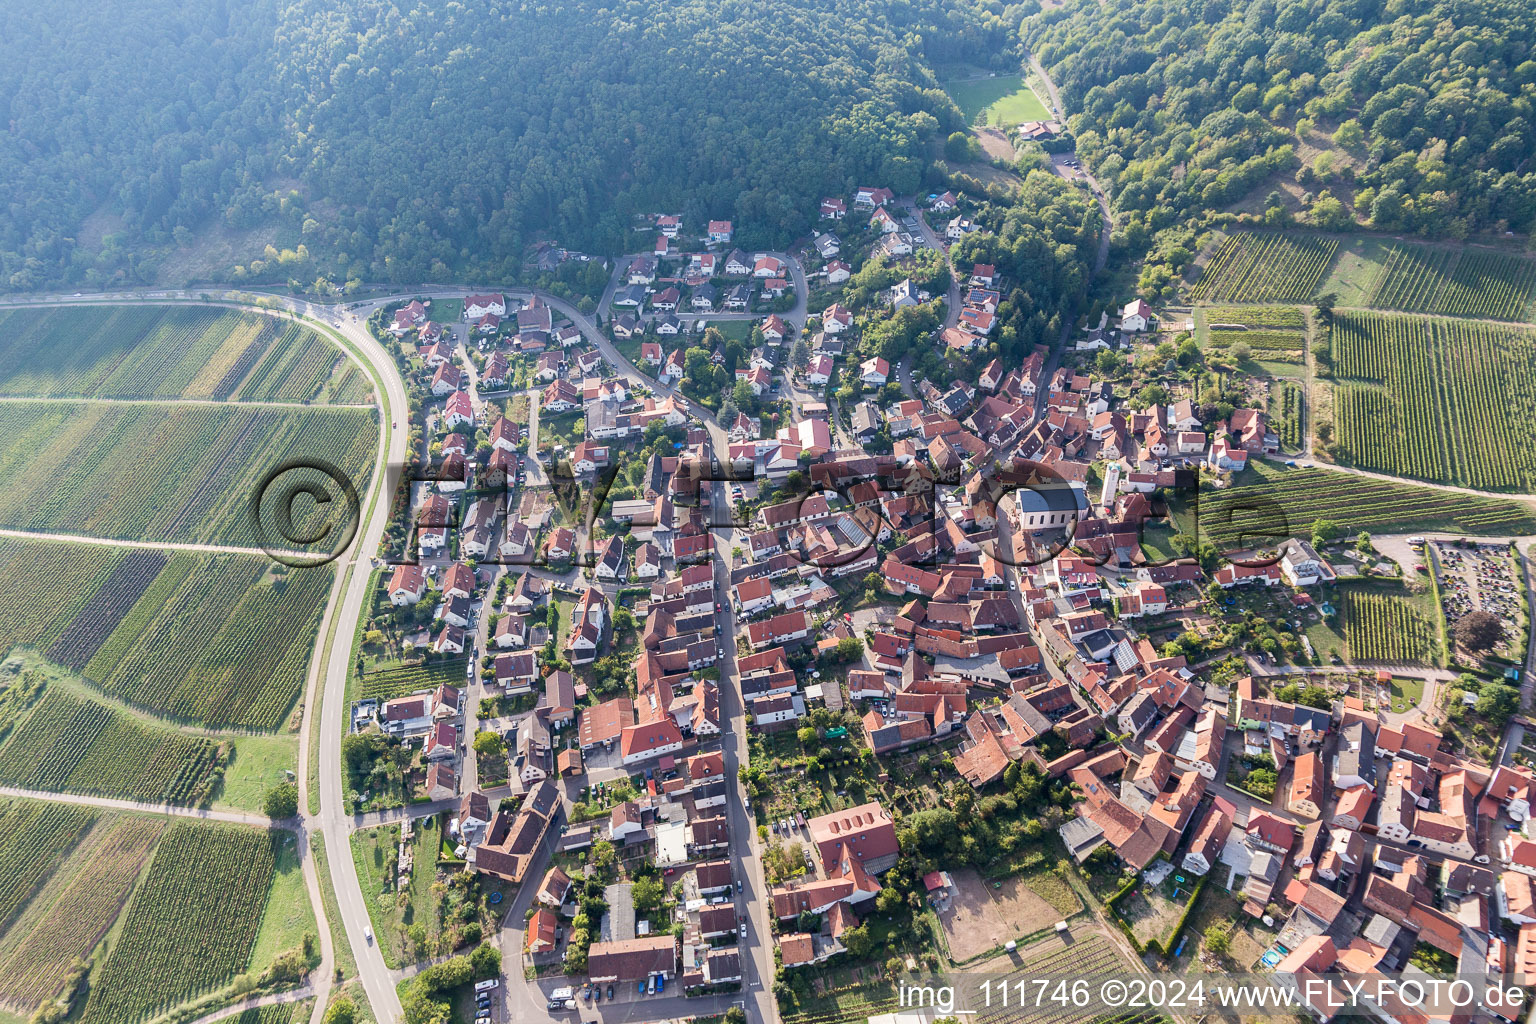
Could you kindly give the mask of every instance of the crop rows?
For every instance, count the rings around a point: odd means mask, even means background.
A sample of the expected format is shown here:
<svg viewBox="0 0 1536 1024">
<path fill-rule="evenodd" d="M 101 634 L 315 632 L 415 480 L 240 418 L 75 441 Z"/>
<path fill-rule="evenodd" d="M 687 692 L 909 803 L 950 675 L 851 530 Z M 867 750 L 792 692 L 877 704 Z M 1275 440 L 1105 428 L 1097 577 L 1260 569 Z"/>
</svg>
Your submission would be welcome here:
<svg viewBox="0 0 1536 1024">
<path fill-rule="evenodd" d="M 84 793 L 160 802 L 196 804 L 208 796 L 219 760 L 218 746 L 206 738 L 138 723 L 132 716 L 94 702 L 50 691 L 0 746 L 0 782 L 30 789 Z"/>
<path fill-rule="evenodd" d="M 1224 340 L 1233 344 L 1240 343 L 1247 344 L 1252 350 L 1266 354 L 1276 351 L 1300 353 L 1306 349 L 1305 337 L 1302 333 L 1270 330 L 1249 331 L 1226 333 L 1220 335 Z"/>
<path fill-rule="evenodd" d="M 286 833 L 223 824 L 182 822 L 171 827 L 160 842 L 146 878 L 132 900 L 119 938 L 93 981 L 82 1019 L 89 1024 L 133 1024 L 161 1010 L 212 989 L 248 967 L 267 901 L 275 864 L 275 847 Z"/>
<path fill-rule="evenodd" d="M 1075 979 L 1087 979 L 1091 992 L 1097 992 L 1097 980 L 1124 975 L 1128 968 L 1125 959 L 1109 942 L 1098 936 L 1091 936 L 1072 945 L 1033 957 L 1022 965 L 1022 971 L 992 977 L 991 999 L 972 997 L 972 1004 L 980 1009 L 976 1019 L 987 1024 L 1047 1024 L 1051 1022 L 1079 1022 L 1091 1019 L 1089 1010 L 1050 1003 L 1048 997 L 1058 980 L 1064 980 L 1069 988 Z M 1050 979 L 1046 1002 L 1039 1006 L 1034 1005 L 1037 985 L 1033 979 Z M 1008 986 L 1009 1006 L 1000 1006 L 1002 985 Z M 1017 1006 L 1021 980 L 1026 1006 Z"/>
<path fill-rule="evenodd" d="M 255 400 L 301 402 L 313 399 L 343 356 L 339 350 L 308 329 L 293 323 L 287 323 L 282 333 L 267 345 L 264 356 L 234 396 L 238 400 Z"/>
<path fill-rule="evenodd" d="M 1265 302 L 1301 302 L 1311 296 L 1333 259 L 1338 246 L 1334 239 L 1292 235 L 1237 233 L 1224 239 L 1190 292 L 1192 301 Z"/>
<path fill-rule="evenodd" d="M 233 1024 L 291 1024 L 291 1022 L 309 1019 L 312 1004 L 311 1000 L 302 1000 L 297 1002 L 272 1004 L 248 1009 L 243 1011 L 234 1019 Z"/>
<path fill-rule="evenodd" d="M 290 458 L 324 458 L 349 477 L 361 495 L 371 470 L 376 438 L 373 412 L 355 409 L 285 409 L 234 405 L 108 406 L 53 402 L 13 402 L 0 405 L 0 525 L 37 532 L 60 532 L 130 539 L 217 542 L 254 548 L 259 542 L 249 522 L 249 506 L 264 475 Z"/>
<path fill-rule="evenodd" d="M 52 872 L 96 819 L 97 813 L 90 808 L 27 800 L 8 800 L 0 803 L 0 929 L 5 928 L 38 887 Z"/>
<path fill-rule="evenodd" d="M 99 825 L 40 893 L 0 944 L 0 1001 L 22 1010 L 58 996 L 72 963 L 88 956 L 116 919 L 166 822 L 160 817 L 124 815 L 109 825 Z"/>
<path fill-rule="evenodd" d="M 1298 330 L 1306 328 L 1304 311 L 1296 306 L 1214 306 L 1205 309 L 1205 321 L 1208 325 L 1233 324 L 1251 327 L 1265 327 Z"/>
<path fill-rule="evenodd" d="M 1271 395 L 1270 410 L 1270 423 L 1280 438 L 1282 448 L 1289 451 L 1300 451 L 1305 447 L 1302 429 L 1303 387 L 1296 381 L 1279 381 L 1274 384 Z"/>
<path fill-rule="evenodd" d="M 29 397 L 154 398 L 227 399 L 260 358 L 277 356 L 333 366 L 342 354 L 318 334 L 301 325 L 284 323 L 268 316 L 210 307 L 120 306 L 14 310 L 0 315 L 0 394 Z M 302 390 L 305 376 L 297 375 L 289 386 Z"/>
<path fill-rule="evenodd" d="M 261 556 L 227 554 L 193 556 L 177 554 L 83 670 L 87 679 L 126 701 L 180 718 L 212 725 L 270 729 L 280 726 L 301 690 L 321 610 L 333 579 L 330 565 L 275 573 Z"/>
<path fill-rule="evenodd" d="M 368 673 L 360 677 L 357 686 L 357 698 L 385 700 L 426 689 L 433 689 L 443 684 L 458 686 L 464 682 L 466 661 L 460 658 Z"/>
<path fill-rule="evenodd" d="M 1434 643 L 1433 628 L 1430 622 L 1407 601 L 1390 595 L 1345 590 L 1341 595 L 1341 613 L 1343 617 L 1344 635 L 1353 662 L 1423 662 L 1431 656 Z"/>
<path fill-rule="evenodd" d="M 1306 535 L 1315 519 L 1332 520 L 1348 533 L 1391 526 L 1396 530 L 1443 528 L 1471 534 L 1520 535 L 1536 533 L 1536 516 L 1522 503 L 1365 478 L 1343 478 L 1341 473 L 1318 469 L 1284 471 L 1263 484 L 1239 487 L 1202 497 L 1199 528 L 1223 548 L 1251 546 L 1252 538 Z"/>
<path fill-rule="evenodd" d="M 354 405 L 366 403 L 373 392 L 373 386 L 367 374 L 355 364 L 348 360 L 339 367 L 332 380 L 330 399 L 332 403 Z"/>
<path fill-rule="evenodd" d="M 46 653 L 50 660 L 79 672 L 84 668 L 166 564 L 168 558 L 163 552 L 147 549 L 138 549 L 126 554 Z"/>
<path fill-rule="evenodd" d="M 1384 308 L 1501 320 L 1527 320 L 1536 290 L 1536 262 L 1517 256 L 1483 251 L 1440 249 L 1404 244 L 1392 245 L 1384 266 L 1367 300 L 1368 305 Z"/>
<path fill-rule="evenodd" d="M 1382 382 L 1380 387 L 1343 382 L 1335 389 L 1336 455 L 1344 462 L 1393 474 L 1456 483 L 1484 490 L 1532 489 L 1536 480 L 1536 333 L 1520 328 L 1453 320 L 1358 314 L 1339 317 L 1333 333 L 1334 369 L 1338 377 Z"/>
<path fill-rule="evenodd" d="M 14 644 L 46 650 L 58 640 L 73 619 L 126 557 L 127 549 L 0 537 L 0 656 Z"/>
</svg>

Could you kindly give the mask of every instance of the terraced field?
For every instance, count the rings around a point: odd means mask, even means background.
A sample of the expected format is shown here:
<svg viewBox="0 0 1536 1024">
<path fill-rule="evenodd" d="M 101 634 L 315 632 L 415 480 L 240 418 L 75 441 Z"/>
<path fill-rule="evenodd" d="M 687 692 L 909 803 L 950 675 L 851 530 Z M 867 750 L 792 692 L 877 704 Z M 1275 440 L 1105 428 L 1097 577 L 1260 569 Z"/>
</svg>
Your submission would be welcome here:
<svg viewBox="0 0 1536 1024">
<path fill-rule="evenodd" d="M 0 395 L 29 397 L 162 398 L 304 401 L 312 400 L 345 357 L 339 349 L 305 326 L 277 317 L 213 307 L 157 306 L 85 306 L 0 311 Z"/>
<path fill-rule="evenodd" d="M 320 458 L 334 464 L 352 480 L 359 494 L 365 492 L 377 438 L 374 412 L 356 409 L 293 409 L 224 405 L 95 405 L 76 402 L 0 402 L 0 526 L 35 532 L 55 532 L 126 539 L 216 543 L 249 547 L 259 546 L 248 516 L 260 480 L 273 468 L 292 458 Z"/>
<path fill-rule="evenodd" d="M 116 919 L 168 819 L 146 815 L 107 815 L 84 835 L 75 838 L 72 855 L 36 893 L 12 927 L 0 934 L 0 1004 L 19 1014 L 30 1013 L 40 1002 L 58 997 L 74 961 L 88 957 Z"/>
<path fill-rule="evenodd" d="M 166 830 L 145 878 L 129 905 L 120 936 L 95 976 L 81 1020 L 90 1024 L 134 1024 L 161 1010 L 215 988 L 248 968 L 272 883 L 278 845 L 285 833 L 209 822 L 179 822 Z"/>
<path fill-rule="evenodd" d="M 1392 474 L 1489 490 L 1536 490 L 1536 330 L 1440 318 L 1351 313 L 1337 316 L 1332 333 L 1333 372 L 1341 381 L 1333 396 L 1337 435 L 1334 453 L 1341 462 Z"/>
<path fill-rule="evenodd" d="M 317 626 L 332 580 L 331 566 L 286 569 L 257 555 L 177 553 L 168 556 L 160 552 L 45 540 L 0 538 L 0 636 L 39 650 L 117 698 L 150 710 L 205 725 L 271 729 L 281 725 L 300 693 Z"/>
</svg>

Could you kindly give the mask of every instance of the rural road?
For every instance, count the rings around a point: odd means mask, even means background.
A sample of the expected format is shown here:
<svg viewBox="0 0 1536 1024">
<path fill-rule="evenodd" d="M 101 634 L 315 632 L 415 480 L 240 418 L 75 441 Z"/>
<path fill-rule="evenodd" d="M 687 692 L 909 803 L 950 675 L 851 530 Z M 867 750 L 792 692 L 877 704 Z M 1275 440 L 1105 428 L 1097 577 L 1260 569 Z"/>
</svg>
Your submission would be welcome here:
<svg viewBox="0 0 1536 1024">
<path fill-rule="evenodd" d="M 0 786 L 0 796 L 23 798 L 120 811 L 141 812 L 226 822 L 263 827 L 293 828 L 291 823 L 275 822 L 263 815 L 245 812 L 218 810 L 206 808 L 78 794 L 41 791 L 9 786 Z"/>
</svg>

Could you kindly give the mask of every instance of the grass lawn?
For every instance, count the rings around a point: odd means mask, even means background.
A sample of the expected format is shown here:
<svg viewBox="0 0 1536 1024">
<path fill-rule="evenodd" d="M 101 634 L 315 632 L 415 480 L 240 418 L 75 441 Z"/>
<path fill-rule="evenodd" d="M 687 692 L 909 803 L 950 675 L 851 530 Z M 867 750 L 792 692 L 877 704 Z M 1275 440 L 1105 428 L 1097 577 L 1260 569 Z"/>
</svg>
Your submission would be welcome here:
<svg viewBox="0 0 1536 1024">
<path fill-rule="evenodd" d="M 1392 706 L 1393 712 L 1405 712 L 1416 706 L 1422 700 L 1424 688 L 1424 679 L 1416 677 L 1401 677 L 1393 676 L 1390 683 Z"/>
<path fill-rule="evenodd" d="M 987 123 L 1002 126 L 1016 125 L 1020 122 L 1049 119 L 1050 115 L 1045 105 L 1028 86 L 1021 75 L 1001 75 L 994 78 L 949 82 L 943 86 L 963 112 L 968 122 L 974 123 L 979 112 L 987 111 Z"/>
<path fill-rule="evenodd" d="M 1257 371 L 1256 375 L 1285 378 L 1302 379 L 1306 373 L 1304 367 L 1301 363 L 1275 360 L 1251 360 L 1243 364 L 1241 368 L 1248 372 L 1250 366 Z"/>
<path fill-rule="evenodd" d="M 251 962 L 254 968 L 258 970 L 268 965 L 280 954 L 300 946 L 306 932 L 318 938 L 317 921 L 307 892 L 293 834 L 282 832 L 283 838 L 280 844 L 271 888 Z"/>
<path fill-rule="evenodd" d="M 1217 883 L 1226 880 L 1224 871 L 1217 877 L 1213 877 L 1202 892 L 1201 899 L 1188 921 L 1185 932 L 1189 939 L 1184 945 L 1183 954 L 1175 962 L 1184 967 L 1193 965 L 1208 970 L 1216 970 L 1198 963 L 1197 954 L 1203 947 L 1203 936 L 1208 927 L 1222 920 L 1233 924 L 1232 938 L 1226 960 L 1231 969 L 1245 971 L 1258 961 L 1273 940 L 1274 934 L 1262 926 L 1261 922 L 1241 913 L 1241 901 L 1220 889 Z"/>
<path fill-rule="evenodd" d="M 720 331 L 726 340 L 739 340 L 745 342 L 750 336 L 753 328 L 759 321 L 751 319 L 735 319 L 733 320 L 724 320 L 708 321 L 705 327 L 713 327 Z"/>
<path fill-rule="evenodd" d="M 1391 251 L 1391 240 L 1368 237 L 1362 237 L 1346 244 L 1341 243 L 1333 268 L 1317 289 L 1318 294 L 1334 293 L 1337 297 L 1337 306 L 1344 306 L 1366 307 Z"/>
<path fill-rule="evenodd" d="M 265 795 L 269 788 L 288 779 L 285 772 L 297 771 L 298 738 L 295 734 L 241 736 L 235 740 L 235 753 L 225 772 L 224 781 L 213 807 L 261 812 Z"/>
<path fill-rule="evenodd" d="M 454 323 L 461 319 L 464 311 L 464 300 L 456 298 L 436 298 L 431 301 L 430 316 L 433 321 L 448 324 Z"/>
</svg>

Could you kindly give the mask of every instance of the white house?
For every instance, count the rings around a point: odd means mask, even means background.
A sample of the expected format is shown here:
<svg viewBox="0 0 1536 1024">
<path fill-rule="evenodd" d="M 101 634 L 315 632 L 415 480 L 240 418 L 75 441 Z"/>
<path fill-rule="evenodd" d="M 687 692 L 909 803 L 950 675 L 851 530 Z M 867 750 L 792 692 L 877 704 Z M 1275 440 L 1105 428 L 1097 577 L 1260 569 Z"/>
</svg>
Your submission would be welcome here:
<svg viewBox="0 0 1536 1024">
<path fill-rule="evenodd" d="M 1126 304 L 1122 311 L 1121 326 L 1122 331 L 1129 333 L 1138 333 L 1146 330 L 1153 317 L 1152 310 L 1145 301 L 1138 299 Z"/>
</svg>

